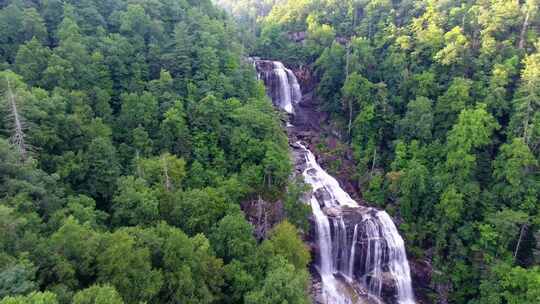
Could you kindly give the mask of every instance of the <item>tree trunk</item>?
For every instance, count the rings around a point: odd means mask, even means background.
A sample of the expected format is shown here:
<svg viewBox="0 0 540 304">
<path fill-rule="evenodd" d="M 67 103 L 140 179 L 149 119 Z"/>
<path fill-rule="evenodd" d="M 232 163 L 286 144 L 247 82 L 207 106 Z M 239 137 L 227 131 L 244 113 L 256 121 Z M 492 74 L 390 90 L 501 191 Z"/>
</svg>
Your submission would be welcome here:
<svg viewBox="0 0 540 304">
<path fill-rule="evenodd" d="M 136 161 L 136 168 L 137 174 L 139 178 L 144 178 L 143 175 L 144 174 L 141 167 L 139 160 L 140 156 L 140 153 L 138 149 L 135 151 L 136 153 L 135 157 Z"/>
<path fill-rule="evenodd" d="M 529 24 L 530 12 L 528 11 L 527 13 L 521 29 L 519 42 L 518 47 L 519 49 L 523 49 L 525 45 L 525 37 Z"/>
<path fill-rule="evenodd" d="M 451 287 L 451 283 L 447 282 L 436 283 L 436 290 L 439 297 L 437 303 L 440 304 L 448 304 L 448 297 L 449 291 Z"/>
<path fill-rule="evenodd" d="M 530 98 L 527 98 L 527 106 L 525 119 L 523 123 L 524 127 L 523 133 L 523 137 L 525 142 L 525 144 L 529 145 L 529 122 L 532 109 L 531 102 Z"/>
<path fill-rule="evenodd" d="M 256 204 L 257 208 L 256 230 L 257 238 L 261 240 L 265 238 L 267 230 L 267 217 L 266 206 L 265 202 L 261 197 L 259 194 Z"/>
<path fill-rule="evenodd" d="M 13 133 L 11 139 L 12 144 L 16 146 L 22 160 L 25 161 L 27 157 L 27 148 L 25 142 L 25 137 L 23 123 L 18 111 L 16 99 L 11 87 L 9 78 L 6 76 L 7 84 L 8 95 L 10 110 L 13 122 Z"/>
<path fill-rule="evenodd" d="M 352 115 L 353 117 L 352 101 L 350 97 L 348 102 L 349 108 L 349 117 L 348 128 L 348 132 L 349 138 L 351 137 L 352 127 Z"/>
<path fill-rule="evenodd" d="M 518 241 L 516 245 L 516 246 L 513 257 L 515 262 L 518 253 L 519 251 L 519 249 L 523 236 L 524 233 L 527 228 L 527 223 L 523 224 L 520 230 L 520 233 Z"/>
<path fill-rule="evenodd" d="M 163 172 L 165 180 L 165 188 L 167 192 L 170 192 L 171 190 L 171 183 L 170 178 L 168 172 L 167 161 L 165 157 L 163 156 L 162 155 L 163 168 Z"/>
</svg>

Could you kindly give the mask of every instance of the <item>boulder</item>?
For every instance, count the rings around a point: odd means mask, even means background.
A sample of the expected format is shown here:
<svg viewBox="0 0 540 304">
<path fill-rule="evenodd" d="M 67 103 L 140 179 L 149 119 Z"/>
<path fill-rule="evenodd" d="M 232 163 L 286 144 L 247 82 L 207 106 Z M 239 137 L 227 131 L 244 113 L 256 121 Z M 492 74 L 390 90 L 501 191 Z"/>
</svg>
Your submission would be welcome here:
<svg viewBox="0 0 540 304">
<path fill-rule="evenodd" d="M 323 212 L 328 216 L 331 217 L 337 217 L 341 216 L 341 210 L 340 208 L 332 207 L 327 207 L 323 208 Z"/>
</svg>

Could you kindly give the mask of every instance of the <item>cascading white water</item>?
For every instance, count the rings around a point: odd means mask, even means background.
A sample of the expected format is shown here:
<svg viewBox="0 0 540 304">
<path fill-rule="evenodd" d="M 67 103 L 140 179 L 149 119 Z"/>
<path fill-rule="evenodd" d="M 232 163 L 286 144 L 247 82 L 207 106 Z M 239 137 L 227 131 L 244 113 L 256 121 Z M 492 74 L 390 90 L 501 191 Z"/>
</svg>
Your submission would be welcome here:
<svg viewBox="0 0 540 304">
<path fill-rule="evenodd" d="M 334 247 L 335 252 L 334 256 L 336 257 L 336 265 L 339 265 L 338 269 L 344 269 L 348 268 L 349 252 L 342 249 L 351 247 L 348 241 L 346 225 L 345 224 L 343 217 L 340 217 L 335 221 L 336 225 L 337 236 L 336 239 L 339 240 L 338 245 Z"/>
<path fill-rule="evenodd" d="M 358 228 L 358 224 L 355 224 L 354 228 L 354 232 L 351 247 L 351 251 L 349 261 L 348 276 L 349 280 L 353 280 L 353 273 L 355 257 L 356 252 L 357 236 Z"/>
<path fill-rule="evenodd" d="M 323 294 L 323 298 L 327 304 L 333 303 L 338 304 L 352 304 L 351 300 L 344 291 L 340 290 L 341 284 L 334 276 L 335 271 L 332 256 L 332 242 L 330 226 L 328 219 L 321 209 L 319 203 L 315 197 L 311 197 L 311 204 L 312 210 L 317 226 L 318 242 L 320 253 L 320 260 L 319 271 L 322 280 Z"/>
<path fill-rule="evenodd" d="M 278 77 L 279 81 L 279 106 L 287 112 L 293 114 L 294 110 L 292 103 L 292 91 L 291 87 L 289 83 L 289 77 L 285 68 L 281 62 L 274 62 L 274 74 Z"/>
<path fill-rule="evenodd" d="M 326 189 L 327 194 L 331 196 L 330 199 L 318 203 L 322 203 L 324 207 L 335 207 L 346 206 L 354 208 L 359 206 L 340 186 L 337 180 L 324 171 L 317 162 L 313 153 L 300 143 L 297 144 L 305 150 L 307 167 L 304 176 L 306 182 L 311 185 L 312 189 L 314 192 L 320 189 Z"/>
<path fill-rule="evenodd" d="M 301 101 L 302 97 L 301 88 L 296 76 L 294 74 L 290 69 L 285 68 L 291 88 L 291 92 L 292 102 L 297 104 Z"/>
<path fill-rule="evenodd" d="M 401 304 L 413 304 L 415 303 L 413 290 L 412 289 L 409 264 L 407 258 L 403 239 L 399 234 L 395 225 L 389 215 L 385 211 L 380 211 L 376 214 L 378 219 L 381 224 L 382 238 L 386 240 L 388 255 L 389 269 L 392 274 L 392 276 L 396 282 L 398 295 L 397 296 L 398 302 Z"/>
<path fill-rule="evenodd" d="M 382 288 L 382 276 L 383 252 L 382 248 L 383 244 L 383 240 L 380 235 L 380 228 L 375 218 L 368 215 L 363 224 L 365 235 L 362 239 L 365 245 L 364 278 L 363 276 L 364 285 L 368 287 L 368 291 L 373 295 L 380 296 Z"/>
<path fill-rule="evenodd" d="M 357 206 L 356 202 L 340 187 L 338 182 L 321 168 L 317 162 L 314 155 L 304 146 L 300 143 L 297 144 L 305 151 L 306 167 L 303 173 L 304 179 L 307 183 L 311 185 L 313 193 L 310 199 L 312 210 L 317 227 L 317 231 L 318 243 L 320 251 L 320 262 L 319 271 L 321 276 L 323 288 L 323 299 L 327 301 L 326 303 L 345 304 L 353 303 L 351 294 L 347 292 L 345 288 L 338 288 L 344 284 L 338 281 L 335 276 L 344 266 L 349 267 L 345 261 L 340 265 L 338 258 L 338 251 L 345 254 L 349 247 L 341 247 L 346 243 L 345 228 L 345 224 L 342 218 L 331 221 L 335 224 L 334 229 L 336 236 L 332 237 L 329 217 L 322 211 L 321 207 L 328 208 L 344 206 L 348 206 L 353 207 Z M 315 193 L 322 190 L 329 196 L 325 199 L 318 199 Z M 341 237 L 335 237 L 341 233 Z M 356 242 L 352 240 L 353 244 Z"/>
<path fill-rule="evenodd" d="M 294 114 L 294 104 L 298 104 L 301 100 L 302 96 L 300 85 L 296 77 L 292 71 L 284 66 L 281 62 L 262 60 L 255 58 L 251 58 L 252 61 L 258 73 L 257 74 L 258 79 L 262 79 L 269 90 L 267 90 L 269 97 L 271 97 L 273 102 L 276 106 L 290 114 Z"/>
<path fill-rule="evenodd" d="M 316 225 L 317 241 L 319 249 L 319 263 L 318 268 L 322 281 L 323 300 L 328 304 L 356 304 L 358 300 L 347 283 L 359 282 L 365 285 L 370 295 L 374 297 L 380 302 L 384 280 L 390 275 L 395 284 L 396 293 L 395 304 L 415 304 L 414 295 L 412 290 L 409 266 L 403 241 L 390 217 L 386 212 L 359 206 L 340 186 L 337 180 L 320 167 L 313 153 L 300 143 L 297 143 L 305 158 L 304 181 L 312 187 L 312 193 L 309 199 Z M 277 106 L 289 113 L 294 114 L 293 104 L 301 101 L 302 96 L 299 84 L 294 74 L 279 62 L 259 61 L 267 67 L 271 62 L 270 71 L 257 68 L 260 77 L 271 90 L 269 94 Z M 359 217 L 345 222 L 344 212 L 354 213 L 354 210 L 361 210 Z"/>
<path fill-rule="evenodd" d="M 310 201 L 317 227 L 318 243 L 320 250 L 320 270 L 323 283 L 323 291 L 326 297 L 335 300 L 327 303 L 350 303 L 351 299 L 335 287 L 340 285 L 333 276 L 339 273 L 350 280 L 354 280 L 354 271 L 357 243 L 362 244 L 364 274 L 362 280 L 371 295 L 380 298 L 384 276 L 383 268 L 387 265 L 396 285 L 397 294 L 396 298 L 398 304 L 415 304 L 411 282 L 410 271 L 403 241 L 390 217 L 386 212 L 373 210 L 374 216 L 370 211 L 364 214 L 361 222 L 354 225 L 353 237 L 349 243 L 346 235 L 347 231 L 343 218 L 338 213 L 331 218 L 320 208 L 333 208 L 337 210 L 342 207 L 355 208 L 359 205 L 341 188 L 336 180 L 320 167 L 312 153 L 300 143 L 296 143 L 305 151 L 306 167 L 303 173 L 304 179 L 312 187 L 313 193 Z M 322 190 L 326 195 L 314 195 Z M 331 233 L 330 223 L 333 223 L 334 233 Z"/>
</svg>

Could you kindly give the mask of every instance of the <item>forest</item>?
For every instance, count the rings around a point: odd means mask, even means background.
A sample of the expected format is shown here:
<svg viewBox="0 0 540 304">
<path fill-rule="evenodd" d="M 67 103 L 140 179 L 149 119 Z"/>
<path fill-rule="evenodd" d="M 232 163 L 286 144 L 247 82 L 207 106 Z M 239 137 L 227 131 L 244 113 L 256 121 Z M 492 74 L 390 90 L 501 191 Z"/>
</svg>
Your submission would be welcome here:
<svg viewBox="0 0 540 304">
<path fill-rule="evenodd" d="M 100 0 L 66 1 L 57 0 L 0 1 L 0 186 L 0 304 L 37 303 L 44 304 L 65 303 L 306 303 L 307 265 L 310 258 L 296 227 L 285 220 L 268 232 L 264 241 L 255 237 L 253 228 L 240 209 L 240 203 L 253 199 L 272 201 L 285 198 L 294 203 L 296 193 L 286 193 L 291 168 L 286 137 L 281 128 L 279 115 L 268 101 L 251 65 L 245 62 L 243 47 L 232 19 L 208 0 L 158 0 L 148 1 Z"/>
<path fill-rule="evenodd" d="M 261 58 L 277 58 L 298 69 L 310 68 L 317 84 L 316 93 L 322 111 L 331 114 L 331 122 L 354 152 L 357 168 L 356 177 L 365 200 L 388 211 L 401 220 L 400 229 L 406 240 L 409 257 L 431 261 L 434 266 L 431 296 L 434 303 L 540 303 L 540 226 L 539 201 L 540 181 L 539 170 L 540 148 L 540 3 L 536 0 L 485 0 L 465 1 L 453 0 L 391 1 L 387 0 L 349 1 L 328 0 L 268 1 L 249 0 L 235 1 L 222 0 L 226 7 L 248 31 L 247 47 Z"/>
<path fill-rule="evenodd" d="M 300 207 L 304 184 L 293 178 L 288 140 L 282 126 L 283 114 L 273 108 L 247 56 L 283 61 L 295 70 L 309 71 L 315 85 L 315 95 L 332 128 L 354 152 L 355 178 L 364 200 L 391 213 L 406 242 L 409 259 L 430 261 L 433 267 L 432 284 L 425 297 L 433 303 L 510 304 L 540 304 L 540 1 L 534 0 L 2 0 L 0 10 L 0 304 L 242 303 L 249 304 L 310 304 L 310 252 L 303 240 L 310 211 Z M 283 215 L 261 235 L 241 207 L 251 201 L 266 201 L 283 209 Z"/>
</svg>

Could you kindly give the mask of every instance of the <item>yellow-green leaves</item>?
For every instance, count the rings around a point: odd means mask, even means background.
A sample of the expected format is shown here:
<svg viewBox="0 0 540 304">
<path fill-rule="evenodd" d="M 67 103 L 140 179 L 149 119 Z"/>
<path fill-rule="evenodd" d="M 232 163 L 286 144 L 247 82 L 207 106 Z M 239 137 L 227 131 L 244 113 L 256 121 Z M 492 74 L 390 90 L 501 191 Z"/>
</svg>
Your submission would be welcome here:
<svg viewBox="0 0 540 304">
<path fill-rule="evenodd" d="M 447 32 L 444 36 L 445 47 L 441 50 L 436 53 L 434 57 L 435 60 L 444 65 L 450 65 L 458 63 L 463 62 L 465 55 L 469 48 L 469 43 L 467 37 L 463 33 L 462 27 L 455 26 L 451 31 Z"/>
</svg>

